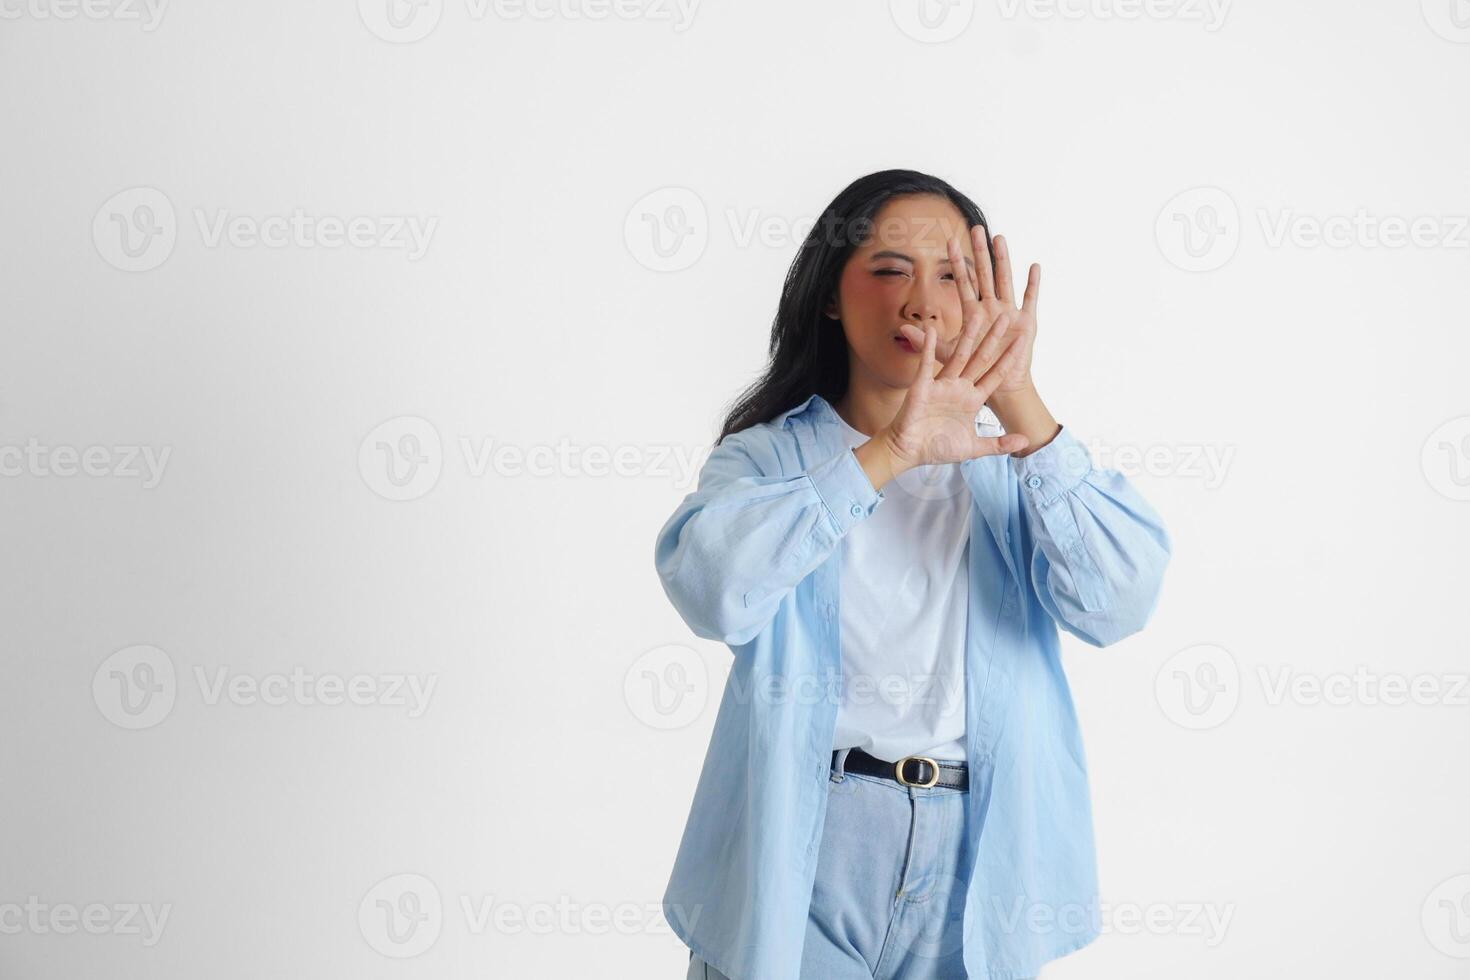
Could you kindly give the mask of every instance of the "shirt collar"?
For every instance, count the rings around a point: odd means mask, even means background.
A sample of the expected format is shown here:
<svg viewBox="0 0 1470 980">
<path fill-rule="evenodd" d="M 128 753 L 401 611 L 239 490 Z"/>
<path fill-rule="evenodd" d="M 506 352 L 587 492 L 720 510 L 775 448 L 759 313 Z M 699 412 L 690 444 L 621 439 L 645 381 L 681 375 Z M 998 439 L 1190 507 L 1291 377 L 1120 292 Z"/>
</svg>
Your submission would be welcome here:
<svg viewBox="0 0 1470 980">
<path fill-rule="evenodd" d="M 784 426 L 788 418 L 796 417 L 810 413 L 814 422 L 837 423 L 837 417 L 835 411 L 827 400 L 819 394 L 814 393 L 798 405 L 779 414 L 772 420 L 772 424 L 778 427 Z"/>
</svg>

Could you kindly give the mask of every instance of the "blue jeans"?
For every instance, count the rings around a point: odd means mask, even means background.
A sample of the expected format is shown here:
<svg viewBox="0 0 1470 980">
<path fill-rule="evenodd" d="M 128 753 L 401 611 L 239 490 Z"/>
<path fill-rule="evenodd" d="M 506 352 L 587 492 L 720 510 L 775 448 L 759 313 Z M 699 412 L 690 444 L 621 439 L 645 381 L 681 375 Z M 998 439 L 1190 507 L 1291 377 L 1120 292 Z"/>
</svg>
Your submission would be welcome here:
<svg viewBox="0 0 1470 980">
<path fill-rule="evenodd" d="M 826 812 L 799 976 L 816 980 L 942 980 L 966 977 L 961 954 L 965 892 L 971 866 L 965 831 L 967 792 L 948 787 L 915 787 L 843 770 L 848 750 L 835 752 Z M 687 980 L 732 980 L 691 952 Z"/>
</svg>

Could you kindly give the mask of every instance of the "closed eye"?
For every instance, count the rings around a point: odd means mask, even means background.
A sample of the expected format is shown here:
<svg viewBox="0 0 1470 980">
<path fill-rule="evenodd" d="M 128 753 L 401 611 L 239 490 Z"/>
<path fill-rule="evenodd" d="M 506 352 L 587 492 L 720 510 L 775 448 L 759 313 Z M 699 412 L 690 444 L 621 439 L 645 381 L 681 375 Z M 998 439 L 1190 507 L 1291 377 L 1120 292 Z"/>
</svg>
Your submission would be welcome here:
<svg viewBox="0 0 1470 980">
<path fill-rule="evenodd" d="M 879 270 L 875 270 L 875 274 L 879 276 L 896 276 L 908 275 L 903 270 L 891 269 L 883 269 Z M 953 273 L 944 273 L 940 279 L 953 279 Z"/>
</svg>

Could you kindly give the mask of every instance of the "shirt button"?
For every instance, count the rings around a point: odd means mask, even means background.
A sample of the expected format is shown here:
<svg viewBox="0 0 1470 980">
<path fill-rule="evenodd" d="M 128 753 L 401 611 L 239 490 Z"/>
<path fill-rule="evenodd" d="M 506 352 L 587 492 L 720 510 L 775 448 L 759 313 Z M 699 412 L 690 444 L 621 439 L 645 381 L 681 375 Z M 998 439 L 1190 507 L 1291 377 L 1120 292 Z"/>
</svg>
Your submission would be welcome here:
<svg viewBox="0 0 1470 980">
<path fill-rule="evenodd" d="M 1027 486 L 1033 489 L 1039 488 L 1042 484 L 1042 480 L 1039 476 L 1033 475 L 1026 480 Z"/>
<path fill-rule="evenodd" d="M 862 507 L 858 504 L 853 504 L 850 509 L 850 513 L 854 516 L 860 516 L 863 512 Z"/>
</svg>

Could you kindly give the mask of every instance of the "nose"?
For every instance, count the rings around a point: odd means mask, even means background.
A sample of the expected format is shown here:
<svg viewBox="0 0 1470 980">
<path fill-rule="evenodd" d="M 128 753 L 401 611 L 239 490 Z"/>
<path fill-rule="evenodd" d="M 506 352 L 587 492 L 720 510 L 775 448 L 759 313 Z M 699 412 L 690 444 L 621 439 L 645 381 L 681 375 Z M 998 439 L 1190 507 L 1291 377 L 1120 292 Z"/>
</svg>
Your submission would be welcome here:
<svg viewBox="0 0 1470 980">
<path fill-rule="evenodd" d="M 936 326 L 940 326 L 941 307 L 939 301 L 940 295 L 937 287 L 920 280 L 914 285 L 904 306 L 903 313 L 904 318 L 922 327 L 926 321 L 933 321 Z"/>
</svg>

